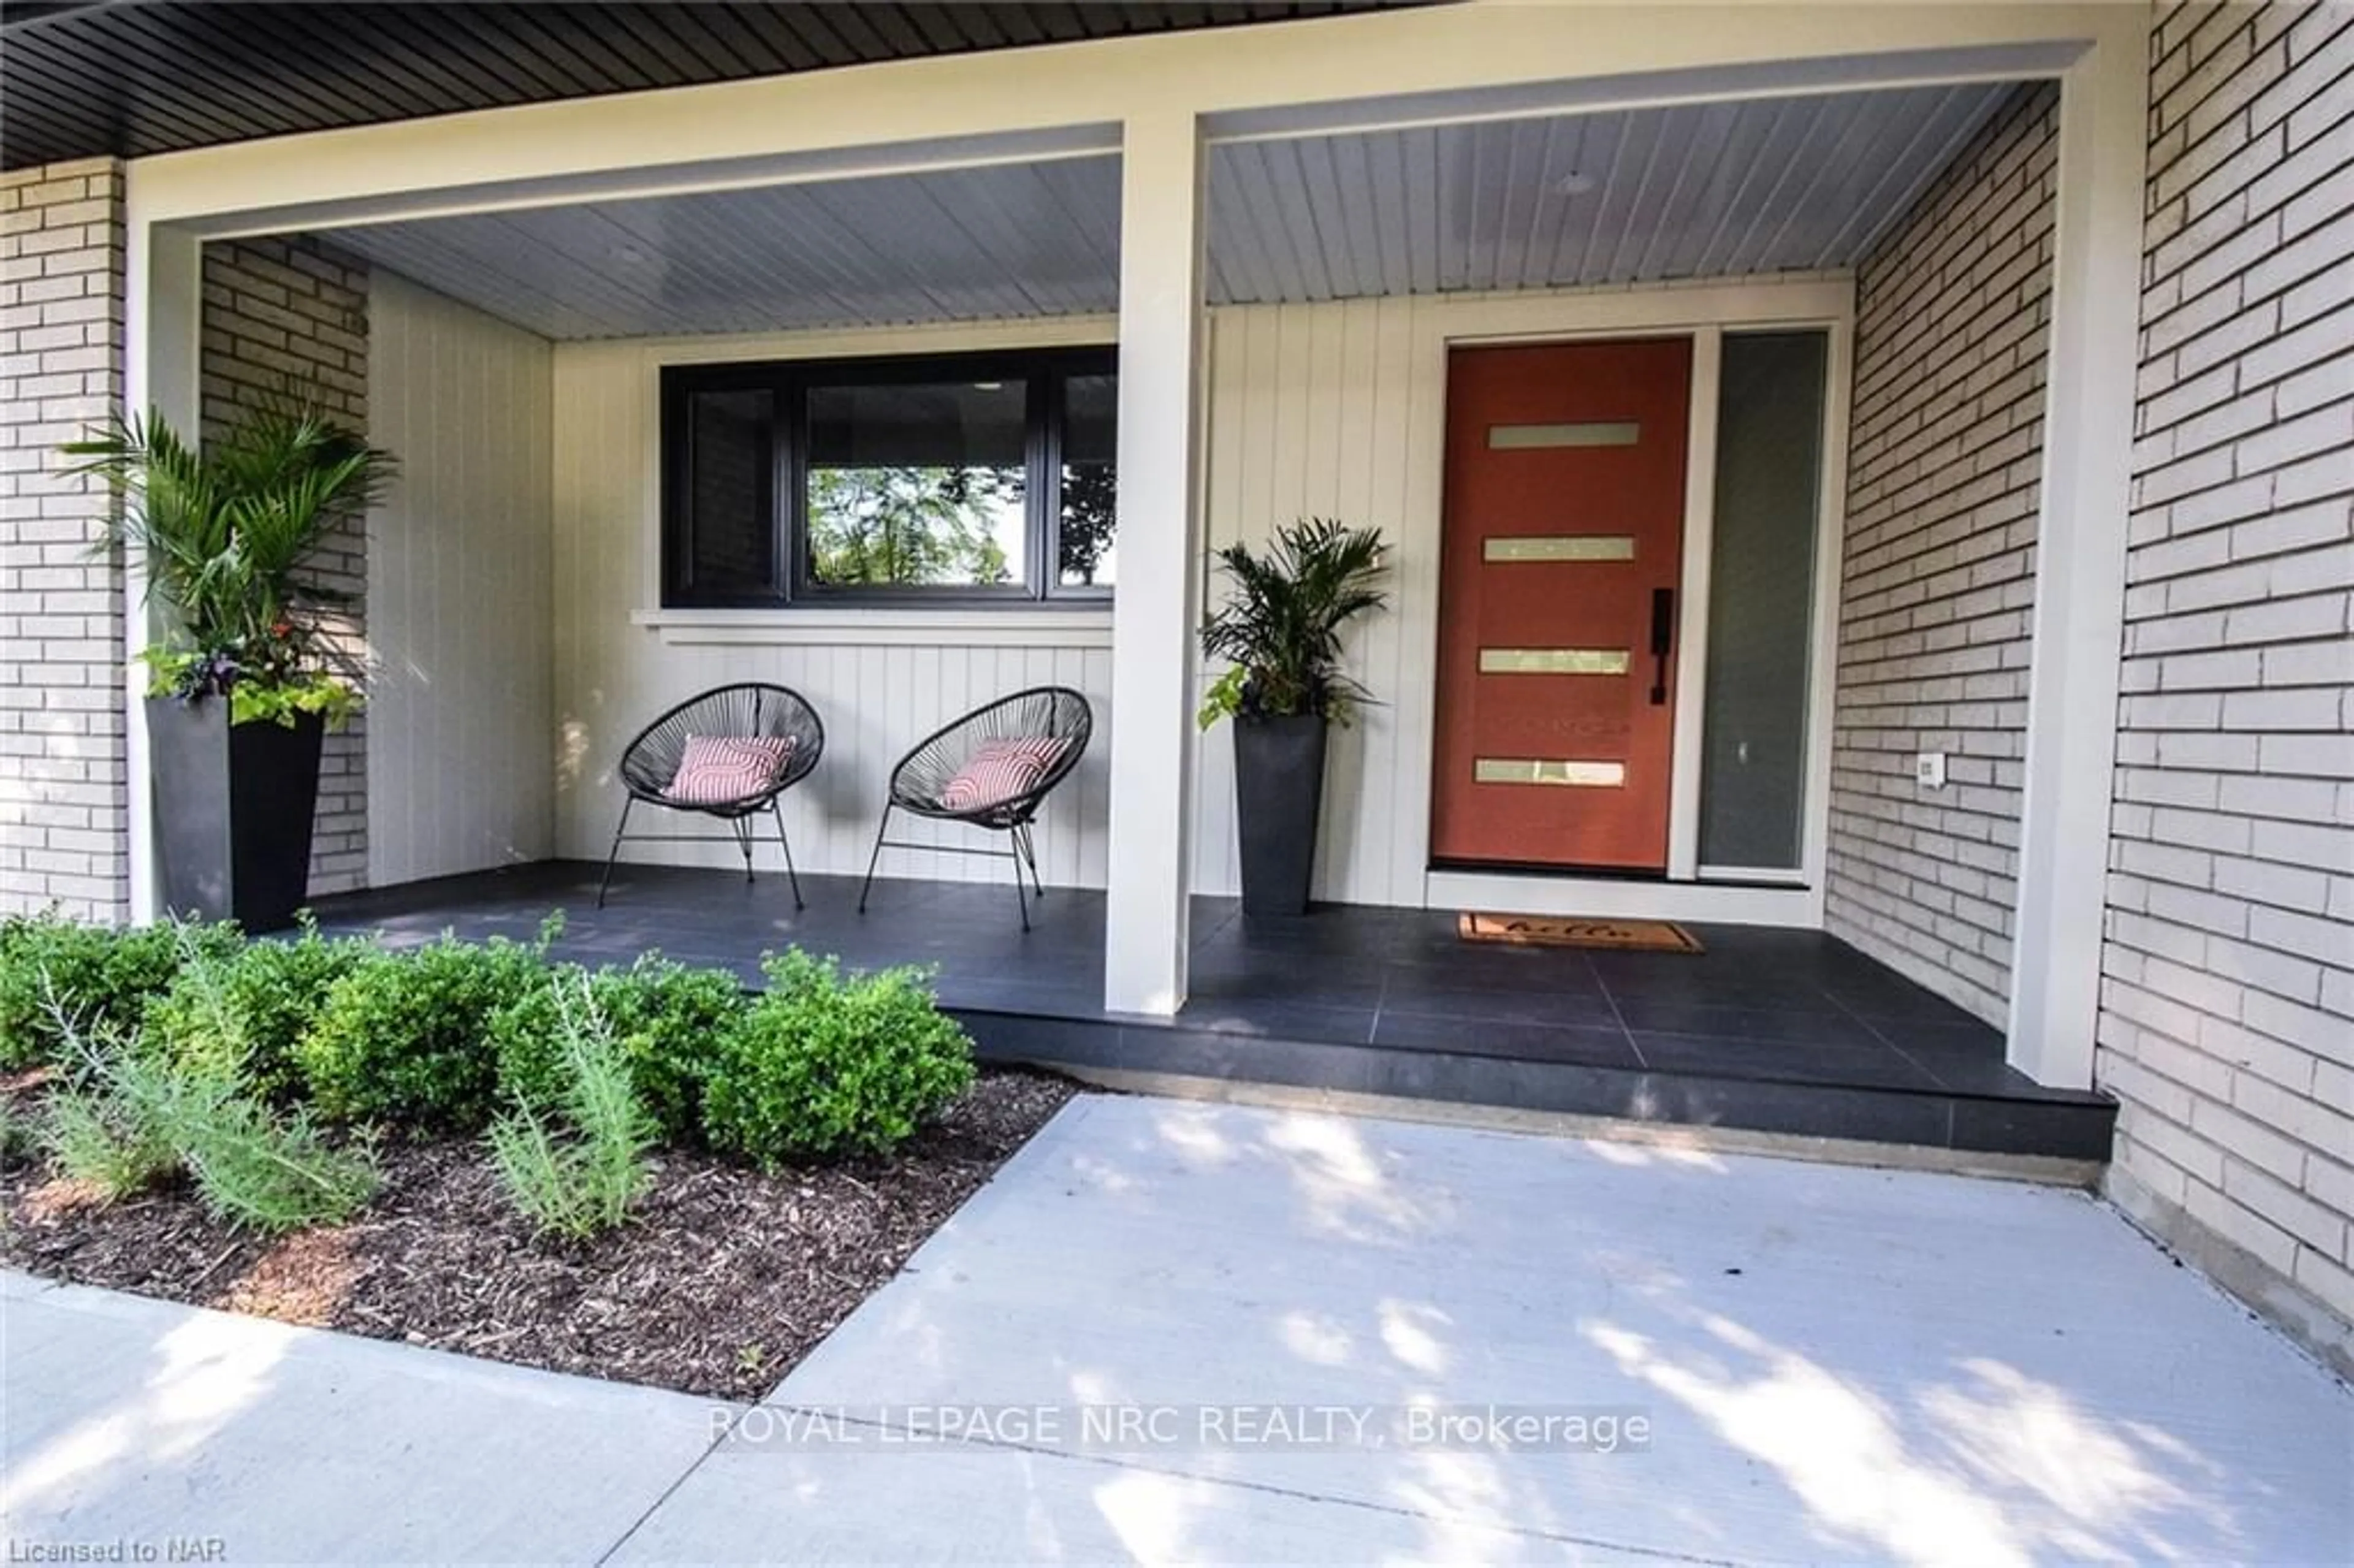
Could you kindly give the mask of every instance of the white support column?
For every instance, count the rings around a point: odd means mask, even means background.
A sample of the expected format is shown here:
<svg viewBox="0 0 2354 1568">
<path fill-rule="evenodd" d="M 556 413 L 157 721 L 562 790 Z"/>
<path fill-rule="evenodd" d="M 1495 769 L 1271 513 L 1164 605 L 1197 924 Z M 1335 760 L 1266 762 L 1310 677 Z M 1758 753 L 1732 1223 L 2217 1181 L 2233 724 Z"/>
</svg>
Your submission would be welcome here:
<svg viewBox="0 0 2354 1568">
<path fill-rule="evenodd" d="M 1723 339 L 1723 328 L 1712 323 L 1693 332 L 1681 563 L 1675 637 L 1677 672 L 1672 718 L 1670 805 L 1667 873 L 1670 881 L 1691 882 L 1698 876 L 1712 563 Z"/>
<path fill-rule="evenodd" d="M 1119 581 L 1114 610 L 1105 1005 L 1110 1011 L 1163 1015 L 1176 1012 L 1185 997 L 1193 736 L 1193 673 L 1201 567 L 1197 461 L 1204 336 L 1204 160 L 1198 122 L 1189 110 L 1129 119 L 1123 134 L 1118 461 Z"/>
<path fill-rule="evenodd" d="M 2147 113 L 2146 18 L 2113 27 L 2062 76 L 2049 366 L 2044 421 L 2017 912 L 2014 927 L 2008 1055 L 2012 1065 L 2045 1086 L 2088 1088 L 2093 1078 L 2121 652 L 2136 382 Z"/>
<path fill-rule="evenodd" d="M 191 232 L 152 223 L 142 215 L 138 175 L 133 169 L 127 192 L 124 412 L 143 418 L 154 412 L 189 440 L 197 439 L 200 425 L 201 281 L 202 241 Z M 134 554 L 125 560 L 125 673 L 130 893 L 130 915 L 133 923 L 151 923 L 163 913 L 156 865 L 154 805 L 145 724 L 146 670 L 135 661 L 150 641 L 144 565 Z"/>
</svg>

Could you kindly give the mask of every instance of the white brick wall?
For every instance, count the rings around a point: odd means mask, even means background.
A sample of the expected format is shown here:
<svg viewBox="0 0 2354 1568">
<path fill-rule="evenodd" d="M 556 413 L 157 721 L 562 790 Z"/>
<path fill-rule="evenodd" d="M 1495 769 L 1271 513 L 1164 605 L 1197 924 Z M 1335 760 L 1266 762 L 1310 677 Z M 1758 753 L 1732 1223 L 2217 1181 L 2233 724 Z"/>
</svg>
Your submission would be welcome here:
<svg viewBox="0 0 2354 1568">
<path fill-rule="evenodd" d="M 90 556 L 110 506 L 101 484 L 63 476 L 57 448 L 112 414 L 120 405 L 123 346 L 123 176 L 118 163 L 99 159 L 0 174 L 0 914 L 55 906 L 80 917 L 113 920 L 128 914 L 128 866 L 123 591 L 120 562 Z"/>
<path fill-rule="evenodd" d="M 307 239 L 270 239 L 210 244 L 205 250 L 202 385 L 204 426 L 209 439 L 247 409 L 310 401 L 363 433 L 366 429 L 367 279 L 365 265 Z M 366 716 L 326 738 L 314 834 L 310 891 L 318 895 L 364 886 L 366 880 Z M 332 641 L 357 664 L 366 660 L 364 520 L 355 519 L 321 552 L 318 580 L 350 599 L 325 621 Z"/>
<path fill-rule="evenodd" d="M 1993 1023 L 2003 1022 L 2009 980 L 2053 216 L 2057 91 L 2041 85 L 2014 96 L 1860 266 L 1848 522 L 1842 580 L 1826 921 L 1829 930 Z M 1947 754 L 1947 786 L 1929 790 L 1913 782 L 1914 756 L 1925 749 Z"/>
<path fill-rule="evenodd" d="M 2109 1189 L 2119 1203 L 2349 1371 L 2354 1368 L 2354 8 L 2164 6 L 2155 16 L 2137 462 L 2096 1075 L 2122 1104 Z"/>
</svg>

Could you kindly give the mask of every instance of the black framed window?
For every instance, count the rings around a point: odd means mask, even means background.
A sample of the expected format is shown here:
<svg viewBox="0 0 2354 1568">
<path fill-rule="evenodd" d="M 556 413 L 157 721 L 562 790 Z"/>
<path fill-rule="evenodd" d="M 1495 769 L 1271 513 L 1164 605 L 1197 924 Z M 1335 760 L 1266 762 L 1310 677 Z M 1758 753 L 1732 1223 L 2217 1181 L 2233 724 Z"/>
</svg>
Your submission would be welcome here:
<svg viewBox="0 0 2354 1568">
<path fill-rule="evenodd" d="M 666 367 L 663 373 L 663 605 L 677 608 L 835 604 L 972 604 L 1102 599 L 1116 581 L 1116 367 L 1110 348 L 901 358 Z"/>
</svg>

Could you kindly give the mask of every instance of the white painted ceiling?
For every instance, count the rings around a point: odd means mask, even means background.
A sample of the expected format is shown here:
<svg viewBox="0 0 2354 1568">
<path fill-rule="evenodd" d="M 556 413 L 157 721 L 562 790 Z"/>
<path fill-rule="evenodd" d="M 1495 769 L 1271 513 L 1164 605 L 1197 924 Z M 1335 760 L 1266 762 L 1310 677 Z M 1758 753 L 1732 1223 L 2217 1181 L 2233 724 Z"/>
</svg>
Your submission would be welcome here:
<svg viewBox="0 0 2354 1568">
<path fill-rule="evenodd" d="M 1225 303 L 1644 281 L 1841 267 L 1853 264 L 2010 90 L 1994 84 L 1829 94 L 1218 144 L 1211 156 L 1210 300 Z M 366 225 L 328 237 L 373 261 L 554 339 L 721 333 L 1108 312 L 1117 307 L 1118 160 L 1097 156 Z"/>
</svg>

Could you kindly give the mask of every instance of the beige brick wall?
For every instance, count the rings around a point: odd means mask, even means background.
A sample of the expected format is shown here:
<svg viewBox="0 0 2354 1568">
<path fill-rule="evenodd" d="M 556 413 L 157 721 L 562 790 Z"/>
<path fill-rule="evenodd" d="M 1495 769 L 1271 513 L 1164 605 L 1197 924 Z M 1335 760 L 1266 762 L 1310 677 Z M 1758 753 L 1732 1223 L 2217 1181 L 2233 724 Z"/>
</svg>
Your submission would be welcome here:
<svg viewBox="0 0 2354 1568">
<path fill-rule="evenodd" d="M 2110 1190 L 2120 1204 L 2353 1372 L 2354 1037 L 2354 9 L 2163 6 L 2155 16 L 2136 478 L 2096 1075 L 2122 1103 Z"/>
<path fill-rule="evenodd" d="M 295 402 L 312 402 L 358 430 L 366 431 L 367 279 L 365 265 L 304 238 L 212 243 L 205 249 L 202 367 L 203 425 L 209 440 L 243 411 Z M 364 886 L 366 879 L 366 716 L 326 738 L 313 846 L 311 892 L 323 894 Z M 356 667 L 365 668 L 365 520 L 355 519 L 321 552 L 318 579 L 349 599 L 326 618 L 331 641 Z"/>
<path fill-rule="evenodd" d="M 2009 985 L 2053 218 L 2057 90 L 2041 85 L 2015 95 L 1860 266 L 1847 531 L 1841 590 L 1826 922 L 1831 931 L 1989 1022 L 2003 1022 Z M 1947 754 L 1947 785 L 1932 790 L 1914 783 L 1914 755 L 1925 749 Z"/>
<path fill-rule="evenodd" d="M 57 906 L 78 917 L 117 920 L 128 914 L 128 853 L 123 586 L 119 560 L 91 556 L 110 506 L 101 484 L 63 475 L 57 450 L 119 408 L 123 359 L 123 177 L 119 164 L 101 159 L 0 174 L 0 914 Z"/>
</svg>

